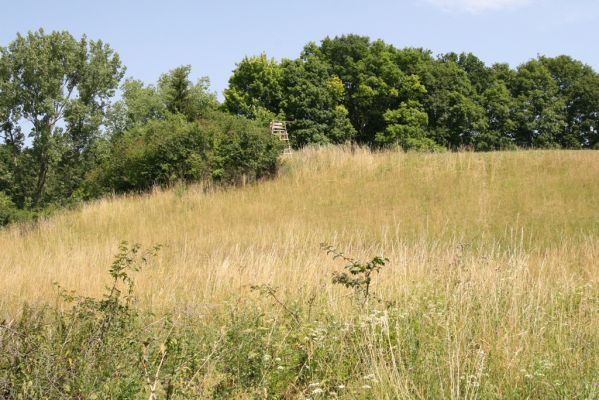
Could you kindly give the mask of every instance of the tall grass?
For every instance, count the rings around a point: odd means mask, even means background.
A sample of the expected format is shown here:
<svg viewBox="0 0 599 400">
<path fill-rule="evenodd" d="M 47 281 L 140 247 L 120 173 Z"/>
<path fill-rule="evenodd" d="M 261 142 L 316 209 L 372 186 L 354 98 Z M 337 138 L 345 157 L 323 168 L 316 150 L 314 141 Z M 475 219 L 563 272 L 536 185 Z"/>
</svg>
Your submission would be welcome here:
<svg viewBox="0 0 599 400">
<path fill-rule="evenodd" d="M 529 151 L 494 153 L 411 154 L 327 148 L 301 151 L 286 160 L 278 179 L 236 189 L 208 193 L 199 186 L 100 200 L 33 226 L 14 226 L 0 233 L 0 311 L 9 320 L 17 315 L 23 302 L 41 304 L 55 301 L 54 280 L 85 295 L 99 296 L 107 282 L 104 272 L 121 240 L 164 245 L 153 267 L 136 278 L 136 290 L 143 308 L 203 320 L 206 325 L 218 325 L 220 316 L 232 311 L 247 312 L 247 301 L 266 315 L 286 312 L 275 303 L 250 290 L 254 284 L 277 288 L 277 299 L 302 314 L 339 362 L 330 365 L 360 364 L 345 375 L 355 381 L 343 383 L 356 389 L 348 398 L 593 398 L 599 391 L 599 154 L 580 151 Z M 348 290 L 331 283 L 331 273 L 343 267 L 319 248 L 324 241 L 363 261 L 380 254 L 390 261 L 373 279 L 373 295 L 379 302 L 359 311 Z"/>
</svg>

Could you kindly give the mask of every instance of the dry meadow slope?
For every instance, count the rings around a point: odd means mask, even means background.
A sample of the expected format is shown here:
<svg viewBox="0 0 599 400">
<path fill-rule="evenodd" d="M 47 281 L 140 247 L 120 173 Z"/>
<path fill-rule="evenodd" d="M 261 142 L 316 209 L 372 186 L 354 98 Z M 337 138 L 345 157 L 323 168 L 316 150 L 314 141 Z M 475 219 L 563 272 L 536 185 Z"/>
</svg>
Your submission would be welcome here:
<svg viewBox="0 0 599 400">
<path fill-rule="evenodd" d="M 347 254 L 363 259 L 378 255 L 391 259 L 374 284 L 377 297 L 404 305 L 406 316 L 417 309 L 424 330 L 428 320 L 441 321 L 442 331 L 430 333 L 441 336 L 447 359 L 435 362 L 457 378 L 467 358 L 472 379 L 479 379 L 477 363 L 486 364 L 485 370 L 502 371 L 503 379 L 521 383 L 537 374 L 553 376 L 557 386 L 566 369 L 593 375 L 598 369 L 599 347 L 599 153 L 578 151 L 425 154 L 377 153 L 330 148 L 304 151 L 287 160 L 277 180 L 206 195 L 200 187 L 180 188 L 146 195 L 102 200 L 58 216 L 29 229 L 14 227 L 0 233 L 0 309 L 5 315 L 16 311 L 23 302 L 54 301 L 53 281 L 86 294 L 100 294 L 105 282 L 105 272 L 120 241 L 165 245 L 153 267 L 139 277 L 137 287 L 143 306 L 192 312 L 200 305 L 218 305 L 230 298 L 249 294 L 249 285 L 266 283 L 279 287 L 283 299 L 304 299 L 315 293 L 318 306 L 340 316 L 352 307 L 346 291 L 330 284 L 331 271 L 341 267 L 318 248 L 321 242 L 331 243 Z M 372 353 L 377 375 L 398 393 L 415 383 L 406 382 L 387 362 L 375 363 L 381 353 Z M 551 355 L 537 360 L 538 353 Z M 484 358 L 492 352 L 492 361 Z"/>
<path fill-rule="evenodd" d="M 592 152 L 525 152 L 478 154 L 468 153 L 432 155 L 358 152 L 354 155 L 340 149 L 308 150 L 287 161 L 278 180 L 205 196 L 199 187 L 156 192 L 150 195 L 102 200 L 44 222 L 34 229 L 16 227 L 0 233 L 0 305 L 3 310 L 19 307 L 21 303 L 53 299 L 53 280 L 88 294 L 101 292 L 106 269 L 121 240 L 149 245 L 165 244 L 156 266 L 140 280 L 139 289 L 148 303 L 158 307 L 200 302 L 217 302 L 248 284 L 270 282 L 292 292 L 327 282 L 333 267 L 319 248 L 321 242 L 331 243 L 353 256 L 365 258 L 378 254 L 388 257 L 392 262 L 377 284 L 380 290 L 388 290 L 390 295 L 439 276 L 457 256 L 472 269 L 472 276 L 485 285 L 496 285 L 498 276 L 518 265 L 542 285 L 587 283 L 597 284 L 599 247 L 599 154 Z M 334 306 L 338 299 L 332 295 L 328 299 Z"/>
</svg>

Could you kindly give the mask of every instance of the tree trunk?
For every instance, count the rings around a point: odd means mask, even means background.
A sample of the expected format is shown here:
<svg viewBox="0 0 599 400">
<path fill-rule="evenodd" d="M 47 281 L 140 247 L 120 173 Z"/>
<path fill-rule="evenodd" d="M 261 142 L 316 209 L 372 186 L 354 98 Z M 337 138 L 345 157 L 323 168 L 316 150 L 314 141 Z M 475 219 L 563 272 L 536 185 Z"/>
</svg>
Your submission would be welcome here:
<svg viewBox="0 0 599 400">
<path fill-rule="evenodd" d="M 47 154 L 40 160 L 40 167 L 38 173 L 36 188 L 35 193 L 33 199 L 33 206 L 39 205 L 43 196 L 45 189 L 46 182 L 48 169 L 48 165 Z"/>
<path fill-rule="evenodd" d="M 38 168 L 36 188 L 32 200 L 32 206 L 35 207 L 41 203 L 45 190 L 47 179 L 47 175 L 49 168 L 49 152 L 51 144 L 51 139 L 53 127 L 47 120 L 45 117 L 35 128 L 37 132 L 38 148 L 39 151 L 37 156 Z"/>
</svg>

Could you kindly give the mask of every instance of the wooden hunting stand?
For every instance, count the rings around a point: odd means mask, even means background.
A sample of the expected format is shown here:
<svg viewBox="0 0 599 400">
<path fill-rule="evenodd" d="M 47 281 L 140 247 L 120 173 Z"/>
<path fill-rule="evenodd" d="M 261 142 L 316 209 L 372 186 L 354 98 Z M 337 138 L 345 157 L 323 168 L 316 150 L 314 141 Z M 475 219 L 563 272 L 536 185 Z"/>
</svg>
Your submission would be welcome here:
<svg viewBox="0 0 599 400">
<path fill-rule="evenodd" d="M 271 133 L 279 138 L 285 144 L 285 148 L 283 154 L 291 154 L 292 152 L 289 140 L 287 128 L 287 121 L 278 121 L 274 120 L 270 124 Z"/>
</svg>

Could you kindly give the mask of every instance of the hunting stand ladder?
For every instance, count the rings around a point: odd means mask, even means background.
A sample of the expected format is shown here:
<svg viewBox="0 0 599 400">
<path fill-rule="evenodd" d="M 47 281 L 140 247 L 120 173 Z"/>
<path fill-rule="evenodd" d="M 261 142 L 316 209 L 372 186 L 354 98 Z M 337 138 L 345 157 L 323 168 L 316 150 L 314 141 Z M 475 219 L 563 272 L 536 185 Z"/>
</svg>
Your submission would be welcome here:
<svg viewBox="0 0 599 400">
<path fill-rule="evenodd" d="M 284 142 L 285 148 L 283 154 L 291 154 L 292 152 L 289 140 L 287 128 L 287 121 L 278 121 L 274 120 L 270 124 L 271 133 L 279 138 L 280 141 Z"/>
</svg>

